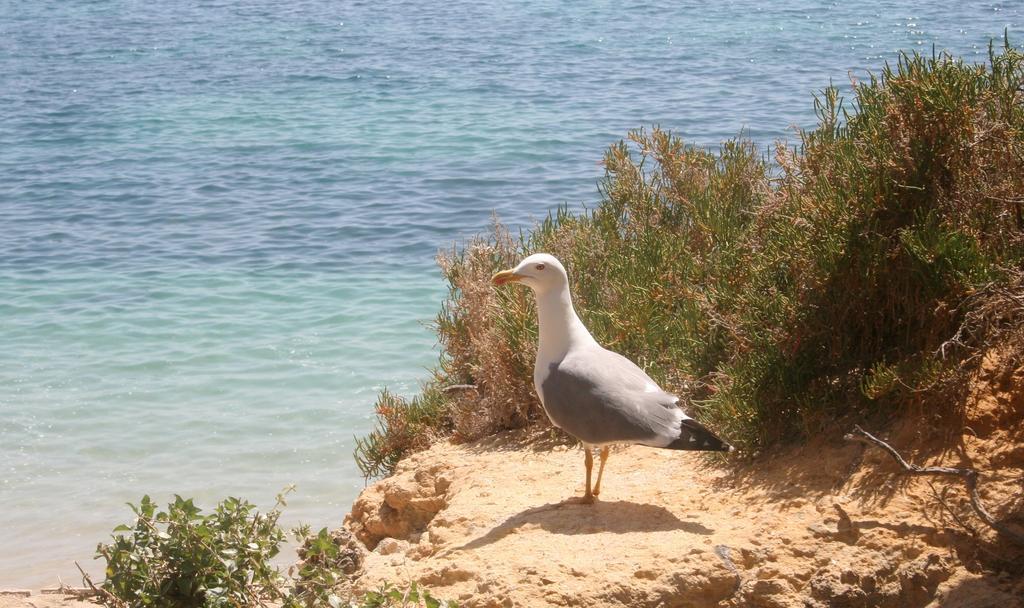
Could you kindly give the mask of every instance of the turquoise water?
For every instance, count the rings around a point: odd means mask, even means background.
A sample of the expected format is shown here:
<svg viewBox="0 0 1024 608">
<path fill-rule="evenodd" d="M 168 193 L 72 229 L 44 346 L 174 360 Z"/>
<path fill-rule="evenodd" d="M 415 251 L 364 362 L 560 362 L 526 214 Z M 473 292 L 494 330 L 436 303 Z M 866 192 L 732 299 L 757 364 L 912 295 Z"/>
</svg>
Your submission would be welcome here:
<svg viewBox="0 0 1024 608">
<path fill-rule="evenodd" d="M 991 36 L 1023 37 L 1020 2 L 791 2 L 780 6 L 749 2 L 417 2 L 237 1 L 233 2 L 0 1 L 0 502 L 0 585 L 35 586 L 76 579 L 71 561 L 89 562 L 95 543 L 130 514 L 123 503 L 148 493 L 163 501 L 176 491 L 210 504 L 229 493 L 269 505 L 281 486 L 298 484 L 285 521 L 336 526 L 363 483 L 351 461 L 352 438 L 370 429 L 373 397 L 385 385 L 411 395 L 437 355 L 428 323 L 445 291 L 432 261 L 436 251 L 488 227 L 492 210 L 511 225 L 526 226 L 558 205 L 594 203 L 603 149 L 631 128 L 658 123 L 707 146 L 743 131 L 763 145 L 814 122 L 809 92 L 880 66 L 900 49 L 944 49 L 981 61 Z"/>
</svg>

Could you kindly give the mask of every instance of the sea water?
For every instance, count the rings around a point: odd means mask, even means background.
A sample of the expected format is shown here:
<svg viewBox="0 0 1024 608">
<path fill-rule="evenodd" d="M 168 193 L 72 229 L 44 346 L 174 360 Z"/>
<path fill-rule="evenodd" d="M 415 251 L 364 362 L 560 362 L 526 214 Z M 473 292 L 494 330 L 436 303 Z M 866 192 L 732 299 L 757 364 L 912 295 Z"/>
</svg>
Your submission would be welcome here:
<svg viewBox="0 0 1024 608">
<path fill-rule="evenodd" d="M 94 545 L 132 515 L 124 504 L 148 493 L 162 503 L 178 492 L 209 507 L 226 495 L 244 496 L 267 508 L 284 485 L 298 485 L 283 521 L 336 527 L 363 483 L 351 457 L 353 439 L 373 427 L 372 404 L 380 388 L 413 395 L 437 356 L 429 323 L 446 291 L 433 261 L 436 252 L 488 228 L 492 212 L 514 227 L 526 227 L 562 203 L 576 210 L 597 202 L 603 150 L 634 128 L 657 124 L 683 135 L 689 143 L 713 147 L 741 132 L 765 147 L 815 123 L 810 94 L 833 82 L 843 87 L 905 51 L 949 50 L 972 61 L 985 61 L 990 38 L 1022 41 L 1022 3 L 1012 1 L 712 2 L 415 1 L 233 0 L 183 2 L 0 0 L 0 586 L 77 582 L 72 559 L 95 572 Z"/>
</svg>

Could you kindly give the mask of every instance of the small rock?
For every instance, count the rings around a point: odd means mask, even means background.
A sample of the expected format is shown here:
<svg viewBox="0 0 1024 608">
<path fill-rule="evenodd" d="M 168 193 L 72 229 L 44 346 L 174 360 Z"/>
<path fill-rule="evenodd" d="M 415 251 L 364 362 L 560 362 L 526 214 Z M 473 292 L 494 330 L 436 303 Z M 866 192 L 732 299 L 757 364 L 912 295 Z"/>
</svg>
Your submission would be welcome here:
<svg viewBox="0 0 1024 608">
<path fill-rule="evenodd" d="M 390 538 L 382 539 L 375 550 L 375 551 L 382 555 L 391 555 L 400 552 L 402 548 L 401 544 L 397 540 Z"/>
<path fill-rule="evenodd" d="M 789 550 L 793 556 L 799 558 L 811 557 L 815 554 L 815 550 L 813 548 L 797 547 L 793 547 Z"/>
<path fill-rule="evenodd" d="M 813 536 L 820 538 L 831 539 L 836 535 L 836 531 L 824 524 L 817 523 L 807 526 L 808 531 L 810 531 Z"/>
<path fill-rule="evenodd" d="M 477 577 L 474 572 L 451 565 L 446 566 L 428 571 L 420 578 L 420 582 L 429 586 L 448 586 L 457 583 L 471 580 Z"/>
<path fill-rule="evenodd" d="M 859 577 L 857 573 L 851 569 L 847 569 L 842 572 L 840 576 L 840 581 L 845 584 L 852 585 L 859 583 Z"/>
<path fill-rule="evenodd" d="M 745 605 L 760 608 L 788 608 L 793 605 L 790 598 L 786 596 L 792 592 L 792 586 L 785 579 L 770 579 L 755 581 L 745 586 L 743 593 Z"/>
<path fill-rule="evenodd" d="M 740 549 L 740 554 L 744 567 L 748 569 L 752 568 L 762 563 L 766 562 L 775 561 L 771 553 L 768 549 L 761 548 L 757 549 L 749 549 L 745 547 Z"/>
<path fill-rule="evenodd" d="M 791 587 L 786 579 L 766 579 L 755 581 L 752 586 L 752 592 L 758 595 L 775 595 L 791 592 Z"/>
</svg>

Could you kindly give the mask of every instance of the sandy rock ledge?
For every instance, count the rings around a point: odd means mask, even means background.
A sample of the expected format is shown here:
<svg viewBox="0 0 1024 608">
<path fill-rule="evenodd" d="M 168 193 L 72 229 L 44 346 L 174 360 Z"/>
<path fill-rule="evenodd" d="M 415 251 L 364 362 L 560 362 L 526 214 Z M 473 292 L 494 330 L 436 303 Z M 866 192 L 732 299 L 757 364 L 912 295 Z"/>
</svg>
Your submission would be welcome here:
<svg viewBox="0 0 1024 608">
<path fill-rule="evenodd" d="M 599 502 L 588 506 L 564 500 L 581 492 L 583 471 L 581 450 L 509 434 L 470 444 L 442 443 L 401 463 L 395 475 L 366 488 L 344 523 L 366 549 L 362 569 L 353 580 L 354 590 L 373 589 L 384 581 L 400 584 L 416 580 L 437 595 L 471 607 L 526 606 L 717 607 L 930 607 L 1011 608 L 1024 605 L 1024 576 L 1012 566 L 1024 563 L 1024 554 L 1000 541 L 970 514 L 962 487 L 943 480 L 902 477 L 885 453 L 856 444 L 825 440 L 736 468 L 711 465 L 699 455 L 631 446 L 612 452 Z M 987 379 L 986 390 L 971 402 L 969 416 L 978 435 L 956 438 L 950 450 L 948 433 L 922 431 L 920 423 L 894 428 L 886 437 L 907 449 L 905 456 L 918 463 L 969 466 L 985 471 L 982 496 L 998 517 L 1018 525 L 1023 519 L 1020 479 L 1024 478 L 1024 368 L 1004 377 Z M 981 545 L 949 515 L 953 511 L 980 534 Z M 943 508 L 932 491 L 948 486 Z"/>
</svg>

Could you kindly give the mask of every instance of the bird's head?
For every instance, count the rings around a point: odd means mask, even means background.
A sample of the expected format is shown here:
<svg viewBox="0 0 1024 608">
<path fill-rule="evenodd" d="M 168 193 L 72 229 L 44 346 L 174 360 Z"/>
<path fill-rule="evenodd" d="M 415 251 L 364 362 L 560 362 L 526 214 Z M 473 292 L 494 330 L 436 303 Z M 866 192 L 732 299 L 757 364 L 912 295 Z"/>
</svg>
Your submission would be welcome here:
<svg viewBox="0 0 1024 608">
<path fill-rule="evenodd" d="M 496 273 L 492 278 L 492 282 L 496 285 L 502 285 L 513 282 L 520 283 L 529 287 L 539 295 L 555 289 L 568 288 L 568 277 L 565 269 L 558 259 L 547 253 L 537 253 L 525 258 L 514 268 Z"/>
</svg>

